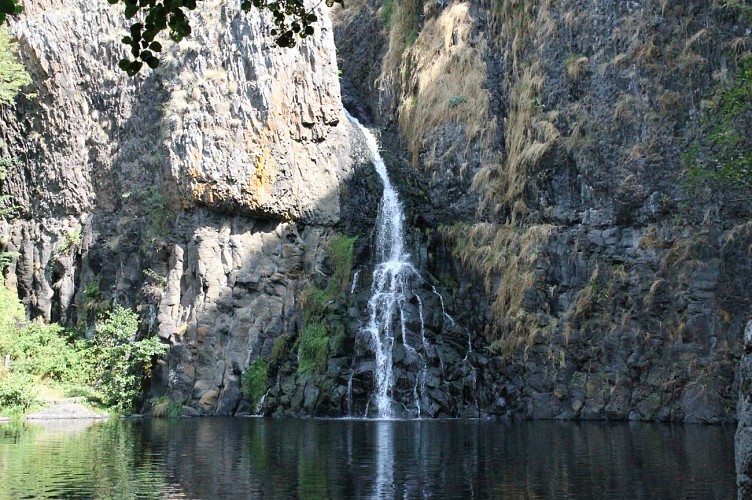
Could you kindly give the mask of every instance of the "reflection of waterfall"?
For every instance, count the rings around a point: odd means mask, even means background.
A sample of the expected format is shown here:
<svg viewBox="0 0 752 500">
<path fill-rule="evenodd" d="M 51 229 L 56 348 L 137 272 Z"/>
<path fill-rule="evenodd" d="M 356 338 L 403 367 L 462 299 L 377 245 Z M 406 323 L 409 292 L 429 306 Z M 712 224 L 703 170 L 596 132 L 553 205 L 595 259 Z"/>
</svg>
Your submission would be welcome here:
<svg viewBox="0 0 752 500">
<path fill-rule="evenodd" d="M 379 262 L 374 271 L 372 286 L 372 294 L 368 304 L 369 322 L 366 328 L 372 348 L 375 354 L 376 368 L 375 378 L 376 386 L 375 401 L 379 418 L 391 418 L 394 380 L 392 355 L 396 337 L 395 333 L 401 334 L 404 346 L 413 359 L 425 368 L 425 357 L 407 343 L 405 320 L 405 307 L 407 298 L 413 285 L 422 282 L 422 278 L 412 264 L 404 248 L 403 228 L 404 216 L 399 198 L 388 177 L 385 165 L 379 153 L 377 141 L 373 135 L 354 118 L 345 112 L 351 122 L 360 128 L 364 136 L 376 170 L 383 184 L 383 198 L 379 208 L 377 223 L 376 254 Z M 420 413 L 419 393 L 416 387 L 413 404 Z M 399 325 L 399 332 L 394 332 L 396 323 Z M 420 314 L 422 324 L 422 308 Z"/>
<path fill-rule="evenodd" d="M 394 461 L 393 422 L 383 421 L 381 422 L 376 422 L 376 466 L 375 489 L 373 498 L 395 498 L 394 469 Z"/>
</svg>

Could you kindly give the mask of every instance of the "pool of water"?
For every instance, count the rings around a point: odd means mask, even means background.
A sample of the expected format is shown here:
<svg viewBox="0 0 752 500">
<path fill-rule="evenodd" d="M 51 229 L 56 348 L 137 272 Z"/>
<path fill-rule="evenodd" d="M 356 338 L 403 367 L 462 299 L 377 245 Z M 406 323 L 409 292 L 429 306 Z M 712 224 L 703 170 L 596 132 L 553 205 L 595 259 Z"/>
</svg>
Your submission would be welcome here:
<svg viewBox="0 0 752 500">
<path fill-rule="evenodd" d="M 63 422 L 51 425 L 0 423 L 0 498 L 414 498 L 519 498 L 668 499 L 672 498 L 731 499 L 736 496 L 733 456 L 733 427 L 633 423 L 577 422 L 500 422 L 463 420 L 441 421 L 286 420 L 217 418 L 186 420 L 117 420 L 109 422 Z"/>
</svg>

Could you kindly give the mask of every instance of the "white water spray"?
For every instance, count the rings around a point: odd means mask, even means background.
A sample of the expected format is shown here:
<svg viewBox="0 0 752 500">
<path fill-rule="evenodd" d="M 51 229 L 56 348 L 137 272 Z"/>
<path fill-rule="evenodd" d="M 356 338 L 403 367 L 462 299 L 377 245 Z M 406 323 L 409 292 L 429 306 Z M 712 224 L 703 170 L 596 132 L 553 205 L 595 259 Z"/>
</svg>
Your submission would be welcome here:
<svg viewBox="0 0 752 500">
<path fill-rule="evenodd" d="M 409 255 L 405 253 L 403 232 L 404 216 L 399 198 L 388 177 L 386 167 L 379 153 L 378 143 L 371 132 L 345 111 L 347 118 L 362 131 L 376 170 L 383 184 L 383 198 L 379 208 L 377 223 L 376 254 L 379 262 L 374 271 L 371 298 L 368 303 L 369 321 L 366 330 L 370 335 L 371 347 L 375 353 L 376 369 L 375 377 L 376 387 L 375 401 L 379 418 L 392 418 L 392 390 L 393 386 L 392 351 L 397 334 L 401 334 L 403 342 L 407 348 L 404 306 L 412 285 L 423 280 L 410 261 Z M 394 332 L 395 323 L 399 325 L 401 332 Z M 419 400 L 415 404 L 420 408 Z"/>
</svg>

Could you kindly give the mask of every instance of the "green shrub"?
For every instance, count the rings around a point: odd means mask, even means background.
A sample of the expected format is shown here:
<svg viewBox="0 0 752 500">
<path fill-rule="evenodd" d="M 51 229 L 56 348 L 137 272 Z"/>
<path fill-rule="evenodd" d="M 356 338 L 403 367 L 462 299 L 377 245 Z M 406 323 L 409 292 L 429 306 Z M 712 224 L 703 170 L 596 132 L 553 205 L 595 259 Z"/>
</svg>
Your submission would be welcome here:
<svg viewBox="0 0 752 500">
<path fill-rule="evenodd" d="M 271 361 L 276 363 L 282 359 L 286 351 L 287 345 L 289 338 L 286 334 L 282 334 L 277 337 L 274 341 L 272 348 L 271 357 Z"/>
<path fill-rule="evenodd" d="M 306 323 L 322 319 L 325 314 L 325 308 L 328 303 L 333 300 L 327 290 L 323 290 L 315 285 L 309 285 L 302 293 L 300 297 L 300 306 L 303 312 L 304 319 Z"/>
<path fill-rule="evenodd" d="M 164 395 L 150 400 L 152 404 L 151 416 L 157 418 L 177 418 L 181 416 L 182 412 L 182 402 L 173 400 L 168 396 Z"/>
<path fill-rule="evenodd" d="M 0 285 L 0 350 L 9 337 L 15 334 L 16 330 L 24 320 L 25 314 L 23 307 L 17 296 L 10 290 Z"/>
<path fill-rule="evenodd" d="M 242 386 L 243 394 L 249 398 L 254 403 L 258 403 L 266 392 L 268 388 L 268 376 L 269 362 L 263 358 L 257 358 L 249 367 L 242 376 Z"/>
<path fill-rule="evenodd" d="M 752 56 L 748 56 L 739 62 L 739 68 L 724 86 L 718 89 L 703 121 L 703 136 L 698 140 L 691 144 L 684 156 L 687 167 L 685 175 L 688 188 L 703 188 L 709 185 L 718 190 L 735 189 L 752 190 Z"/>
<path fill-rule="evenodd" d="M 329 338 L 326 327 L 320 323 L 310 323 L 302 332 L 299 340 L 298 349 L 298 355 L 299 359 L 298 368 L 298 373 L 305 373 L 315 371 L 319 371 L 325 368 L 329 352 L 328 344 Z"/>
<path fill-rule="evenodd" d="M 354 244 L 358 237 L 350 237 L 339 235 L 332 240 L 329 251 L 329 258 L 332 275 L 329 282 L 328 291 L 330 295 L 347 292 L 350 285 L 350 279 L 353 262 L 353 254 Z"/>
<path fill-rule="evenodd" d="M 118 306 L 111 312 L 105 314 L 96 327 L 93 347 L 96 361 L 94 368 L 95 385 L 102 392 L 104 404 L 127 413 L 131 411 L 140 393 L 143 380 L 148 377 L 153 357 L 164 354 L 167 346 L 161 343 L 157 337 L 134 341 L 138 329 L 138 316 L 131 310 Z"/>
<path fill-rule="evenodd" d="M 34 375 L 41 379 L 48 379 L 65 383 L 86 383 L 91 379 L 91 373 L 88 356 L 88 345 L 84 340 L 72 341 L 66 338 L 64 329 L 58 325 L 46 325 L 38 323 L 31 323 L 16 331 L 16 335 L 9 341 L 4 342 L 2 346 L 3 352 L 11 356 L 13 369 Z"/>
<path fill-rule="evenodd" d="M 0 414 L 6 415 L 25 412 L 34 405 L 36 399 L 34 395 L 34 383 L 32 378 L 28 375 L 20 373 L 9 373 L 4 370 L 0 369 Z"/>
<path fill-rule="evenodd" d="M 25 323 L 22 304 L 10 290 L 0 286 L 0 355 L 11 355 L 10 372 L 0 368 L 0 408 L 12 407 L 21 412 L 33 403 L 33 387 L 47 384 L 56 391 L 63 390 L 67 396 L 83 395 L 90 399 L 96 396 L 103 404 L 125 412 L 130 411 L 139 395 L 143 379 L 148 377 L 153 356 L 164 354 L 166 347 L 156 338 L 134 340 L 138 330 L 138 317 L 133 311 L 120 307 L 103 315 L 96 326 L 95 339 L 91 342 L 77 337 L 56 324 Z"/>
<path fill-rule="evenodd" d="M 395 0 L 383 0 L 380 13 L 380 16 L 383 23 L 387 28 L 391 28 L 392 16 L 394 12 L 395 4 Z"/>
<path fill-rule="evenodd" d="M 83 308 L 86 313 L 93 313 L 97 315 L 105 313 L 110 308 L 110 301 L 106 299 L 100 288 L 99 282 L 97 280 L 93 280 L 85 285 L 83 292 Z"/>
<path fill-rule="evenodd" d="M 5 25 L 0 28 L 0 105 L 12 104 L 16 96 L 20 92 L 21 88 L 32 83 L 31 77 L 24 66 L 18 60 L 16 53 L 16 44 L 12 42 L 12 39 Z"/>
<path fill-rule="evenodd" d="M 71 230 L 65 232 L 62 240 L 57 250 L 61 253 L 66 253 L 75 246 L 79 246 L 81 242 L 81 229 L 79 226 L 78 228 Z"/>
</svg>

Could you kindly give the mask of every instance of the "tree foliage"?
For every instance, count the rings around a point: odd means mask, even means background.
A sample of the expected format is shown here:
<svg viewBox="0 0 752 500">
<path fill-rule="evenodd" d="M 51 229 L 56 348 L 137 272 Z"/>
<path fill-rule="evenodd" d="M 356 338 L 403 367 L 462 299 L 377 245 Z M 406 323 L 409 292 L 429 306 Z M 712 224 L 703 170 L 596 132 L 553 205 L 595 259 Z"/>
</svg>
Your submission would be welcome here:
<svg viewBox="0 0 752 500">
<path fill-rule="evenodd" d="M 23 65 L 18 60 L 16 56 L 15 44 L 12 42 L 12 38 L 6 27 L 0 27 L 0 105 L 11 104 L 22 87 L 31 83 L 31 77 Z"/>
<path fill-rule="evenodd" d="M 141 392 L 142 381 L 148 377 L 153 357 L 164 354 L 166 347 L 155 337 L 134 341 L 138 330 L 138 316 L 131 310 L 118 306 L 111 312 L 106 313 L 97 325 L 94 340 L 94 378 L 99 389 L 102 393 L 104 404 L 129 413 Z"/>
<path fill-rule="evenodd" d="M 122 59 L 119 64 L 120 68 L 132 76 L 138 73 L 145 65 L 153 69 L 160 65 L 159 54 L 163 49 L 157 37 L 166 30 L 173 41 L 179 42 L 191 34 L 192 28 L 187 13 L 196 9 L 201 0 L 107 0 L 111 5 L 124 4 L 126 19 L 133 20 L 128 33 L 121 41 L 130 47 L 131 57 Z M 279 47 L 295 47 L 297 37 L 303 39 L 314 33 L 313 25 L 318 19 L 311 9 L 307 9 L 303 0 L 240 0 L 240 6 L 243 11 L 248 11 L 252 8 L 269 11 L 273 17 L 273 27 L 270 32 Z M 342 0 L 324 0 L 329 7 L 336 3 L 342 3 Z"/>
<path fill-rule="evenodd" d="M 20 0 L 0 0 L 0 24 L 4 24 L 6 20 L 8 15 L 16 15 L 22 12 L 24 10 L 20 4 Z"/>
<path fill-rule="evenodd" d="M 136 340 L 139 322 L 137 314 L 129 309 L 118 307 L 98 318 L 94 340 L 89 341 L 81 337 L 79 333 L 66 330 L 58 324 L 44 324 L 26 321 L 23 306 L 11 290 L 0 286 L 0 356 L 10 355 L 10 369 L 6 369 L 0 361 L 0 414 L 12 413 L 14 409 L 25 411 L 34 400 L 33 393 L 36 387 L 53 386 L 69 395 L 86 395 L 93 402 L 125 412 L 130 412 L 141 393 L 142 383 L 149 375 L 153 357 L 164 354 L 166 347 L 157 337 Z"/>
</svg>

